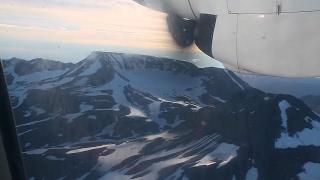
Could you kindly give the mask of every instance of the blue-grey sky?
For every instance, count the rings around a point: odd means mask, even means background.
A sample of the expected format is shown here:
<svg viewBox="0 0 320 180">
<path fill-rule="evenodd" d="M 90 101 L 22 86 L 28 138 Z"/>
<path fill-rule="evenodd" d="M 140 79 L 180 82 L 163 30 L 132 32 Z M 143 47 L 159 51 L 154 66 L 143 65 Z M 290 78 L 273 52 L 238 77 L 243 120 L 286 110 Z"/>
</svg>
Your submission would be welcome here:
<svg viewBox="0 0 320 180">
<path fill-rule="evenodd" d="M 168 33 L 165 21 L 166 14 L 154 11 L 141 6 L 135 3 L 131 0 L 35 0 L 31 1 L 19 0 L 0 0 L 0 58 L 5 59 L 13 57 L 28 59 L 39 57 L 68 62 L 76 62 L 82 60 L 93 51 L 110 51 L 152 55 L 183 59 L 196 62 L 197 66 L 217 66 L 222 67 L 220 63 L 208 57 L 201 52 L 194 46 L 186 49 L 182 49 L 176 46 Z"/>
</svg>

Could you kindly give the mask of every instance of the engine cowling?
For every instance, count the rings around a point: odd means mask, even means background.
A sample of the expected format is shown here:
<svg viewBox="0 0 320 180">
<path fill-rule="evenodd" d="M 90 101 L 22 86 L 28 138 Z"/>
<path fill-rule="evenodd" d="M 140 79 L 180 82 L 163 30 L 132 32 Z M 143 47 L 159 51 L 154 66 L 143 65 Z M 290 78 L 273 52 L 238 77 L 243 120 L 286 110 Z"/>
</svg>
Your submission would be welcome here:
<svg viewBox="0 0 320 180">
<path fill-rule="evenodd" d="M 169 31 L 172 37 L 177 44 L 181 47 L 187 47 L 194 43 L 194 35 L 197 22 L 196 21 L 183 18 L 175 14 L 171 13 L 169 13 L 167 17 L 167 23 Z"/>
<path fill-rule="evenodd" d="M 307 77 L 320 76 L 320 72 L 318 69 L 320 66 L 320 1 L 316 0 L 305 0 L 301 5 L 301 1 L 285 0 L 268 1 L 262 0 L 201 0 L 144 0 L 146 6 L 152 6 L 152 2 L 156 2 L 161 4 L 161 11 L 175 14 L 181 17 L 192 18 L 197 21 L 194 37 L 196 45 L 205 53 L 223 63 L 225 67 L 233 71 L 244 73 L 248 73 L 286 77 Z"/>
</svg>

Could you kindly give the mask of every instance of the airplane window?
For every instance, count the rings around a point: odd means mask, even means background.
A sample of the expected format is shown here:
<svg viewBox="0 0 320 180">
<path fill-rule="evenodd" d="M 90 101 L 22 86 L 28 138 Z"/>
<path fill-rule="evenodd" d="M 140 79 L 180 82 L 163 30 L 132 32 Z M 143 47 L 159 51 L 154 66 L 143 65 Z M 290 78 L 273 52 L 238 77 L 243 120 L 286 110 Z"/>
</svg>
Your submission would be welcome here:
<svg viewBox="0 0 320 180">
<path fill-rule="evenodd" d="M 261 69 L 241 69 L 240 65 L 217 61 L 219 57 L 233 58 L 233 36 L 214 36 L 214 33 L 221 33 L 219 16 L 209 13 L 210 8 L 203 8 L 201 3 L 191 0 L 186 4 L 178 4 L 183 1 L 163 1 L 133 0 L 58 1 L 54 0 L 26 2 L 18 0 L 0 0 L 0 55 L 6 86 L 1 86 L 1 97 L 10 98 L 11 103 L 1 104 L 1 139 L 4 143 L 0 150 L 5 151 L 10 170 L 2 170 L 15 178 L 18 173 L 23 180 L 24 172 L 29 180 L 46 179 L 168 179 L 172 180 L 197 179 L 249 179 L 319 179 L 320 157 L 320 79 L 302 71 L 296 74 L 292 71 L 262 71 L 262 75 L 257 73 Z M 220 42 L 221 48 L 227 50 L 225 55 L 217 53 L 216 39 Z M 20 171 L 12 171 L 12 164 L 16 164 Z M 276 77 L 271 73 L 281 73 L 286 77 Z M 209 12 L 197 15 L 198 9 Z M 206 7 L 212 7 L 211 1 L 203 1 L 208 3 Z M 223 43 L 223 37 L 231 39 Z M 227 32 L 234 33 L 229 29 L 223 29 Z M 11 132 L 3 130 L 9 127 Z"/>
</svg>

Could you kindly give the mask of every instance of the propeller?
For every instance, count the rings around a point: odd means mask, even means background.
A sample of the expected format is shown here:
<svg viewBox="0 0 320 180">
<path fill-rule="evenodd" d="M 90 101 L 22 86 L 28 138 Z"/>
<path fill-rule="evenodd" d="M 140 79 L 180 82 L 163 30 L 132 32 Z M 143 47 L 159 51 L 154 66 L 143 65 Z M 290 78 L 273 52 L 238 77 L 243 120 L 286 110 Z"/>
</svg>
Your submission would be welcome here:
<svg viewBox="0 0 320 180">
<path fill-rule="evenodd" d="M 182 14 L 190 14 L 191 10 L 189 4 L 184 1 L 174 0 L 175 1 L 165 0 L 132 0 L 141 5 L 158 11 L 163 12 L 168 14 L 167 19 L 166 18 L 167 22 L 168 29 L 173 39 L 178 46 L 183 47 L 187 47 L 193 44 L 194 40 L 194 35 L 197 22 L 197 21 L 186 18 L 182 18 L 185 16 L 183 15 L 179 15 L 175 12 L 179 12 Z M 191 16 L 195 17 L 194 16 L 193 13 Z M 183 8 L 185 6 L 188 8 Z M 176 10 L 178 9 L 179 11 Z"/>
<path fill-rule="evenodd" d="M 167 25 L 170 33 L 173 39 L 177 44 L 178 45 L 182 47 L 187 47 L 194 43 L 194 34 L 197 22 L 193 20 L 191 20 L 184 18 L 179 17 L 179 16 L 172 13 L 169 13 L 167 17 Z"/>
</svg>

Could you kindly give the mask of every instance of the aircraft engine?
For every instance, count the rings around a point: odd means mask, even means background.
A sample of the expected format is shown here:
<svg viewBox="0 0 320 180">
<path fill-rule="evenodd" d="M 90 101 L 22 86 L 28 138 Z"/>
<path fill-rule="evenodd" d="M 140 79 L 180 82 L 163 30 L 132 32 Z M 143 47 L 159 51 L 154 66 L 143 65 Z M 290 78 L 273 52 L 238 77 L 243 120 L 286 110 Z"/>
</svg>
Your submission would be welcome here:
<svg viewBox="0 0 320 180">
<path fill-rule="evenodd" d="M 196 21 L 187 19 L 186 18 L 182 18 L 179 16 L 175 14 L 171 13 L 169 13 L 167 17 L 167 23 L 169 31 L 172 37 L 177 44 L 182 47 L 186 47 L 191 45 L 194 41 L 194 36 L 196 25 Z"/>
<path fill-rule="evenodd" d="M 226 68 L 230 70 L 242 73 L 256 74 L 287 77 L 309 77 L 320 76 L 320 0 L 306 0 L 302 1 L 294 0 L 276 0 L 272 1 L 258 0 L 133 0 L 142 5 L 152 9 L 167 13 L 168 28 L 173 38 L 178 45 L 185 47 L 195 42 L 199 49 L 209 56 L 223 63 Z"/>
</svg>

